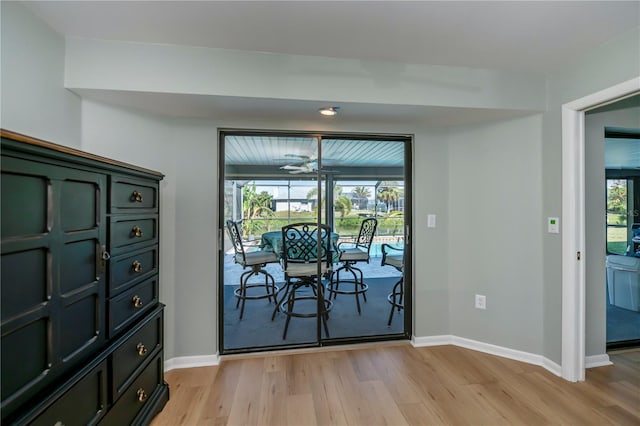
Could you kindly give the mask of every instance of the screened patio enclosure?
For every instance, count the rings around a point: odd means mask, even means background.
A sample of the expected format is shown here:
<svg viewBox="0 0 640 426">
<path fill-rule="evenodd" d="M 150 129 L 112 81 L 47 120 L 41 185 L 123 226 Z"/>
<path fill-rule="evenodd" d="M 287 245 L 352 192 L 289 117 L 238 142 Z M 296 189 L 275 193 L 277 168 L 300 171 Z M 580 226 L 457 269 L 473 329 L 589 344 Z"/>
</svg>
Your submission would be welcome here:
<svg viewBox="0 0 640 426">
<path fill-rule="evenodd" d="M 407 338 L 411 334 L 408 310 L 410 298 L 407 260 L 397 265 L 382 264 L 383 250 L 406 258 L 410 252 L 408 237 L 410 218 L 410 182 L 407 178 L 411 138 L 399 136 L 382 137 L 378 136 L 275 134 L 229 131 L 221 133 L 223 169 L 220 224 L 222 242 L 219 295 L 221 352 L 225 353 L 372 340 Z M 264 281 L 273 278 L 278 296 L 285 297 L 288 281 L 283 267 L 282 248 L 274 245 L 272 240 L 281 241 L 282 227 L 300 222 L 327 225 L 331 231 L 331 273 L 317 274 L 314 282 L 326 293 L 318 295 L 318 288 L 302 286 L 296 291 L 310 291 L 310 300 L 299 301 L 296 308 L 308 311 L 312 315 L 300 317 L 288 315 L 286 306 L 265 295 Z M 366 219 L 377 225 L 368 250 L 368 261 L 346 262 L 340 253 L 353 246 Z M 263 265 L 251 266 L 241 261 L 228 228 L 230 221 L 236 224 L 243 252 L 269 255 L 275 251 L 276 257 Z M 356 309 L 356 295 L 349 292 L 327 295 L 325 290 L 339 277 L 339 288 L 345 289 L 361 281 L 366 290 L 359 294 Z M 327 301 L 331 307 L 326 319 L 327 327 L 325 331 L 319 326 L 323 315 L 317 316 L 317 308 Z M 403 300 L 394 307 L 388 298 L 399 281 Z M 240 297 L 240 282 L 246 278 L 246 299 Z M 283 322 L 290 323 L 286 339 L 282 337 Z M 240 300 L 246 305 L 239 315 Z M 335 275 L 339 268 L 342 275 Z"/>
</svg>

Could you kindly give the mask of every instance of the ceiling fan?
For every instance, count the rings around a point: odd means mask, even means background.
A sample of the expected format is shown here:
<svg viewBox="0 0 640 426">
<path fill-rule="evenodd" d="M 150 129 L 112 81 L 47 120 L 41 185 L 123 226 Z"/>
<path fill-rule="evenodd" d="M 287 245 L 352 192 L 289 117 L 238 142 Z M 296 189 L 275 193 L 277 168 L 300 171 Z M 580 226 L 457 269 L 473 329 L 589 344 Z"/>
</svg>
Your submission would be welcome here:
<svg viewBox="0 0 640 426">
<path fill-rule="evenodd" d="M 292 174 L 307 173 L 313 173 L 317 171 L 317 156 L 313 155 L 312 156 L 295 154 L 286 154 L 285 157 L 296 158 L 300 160 L 300 162 L 293 164 L 288 164 L 280 167 L 280 169 L 287 170 Z"/>
<path fill-rule="evenodd" d="M 285 154 L 285 157 L 296 158 L 300 160 L 299 162 L 279 167 L 281 168 L 279 169 L 288 170 L 290 174 L 312 173 L 316 173 L 318 169 L 317 155 L 311 155 L 289 154 Z M 322 166 L 321 173 L 338 173 L 338 171 L 326 169 L 326 168 Z M 323 163 L 333 161 L 330 159 L 323 159 Z"/>
</svg>

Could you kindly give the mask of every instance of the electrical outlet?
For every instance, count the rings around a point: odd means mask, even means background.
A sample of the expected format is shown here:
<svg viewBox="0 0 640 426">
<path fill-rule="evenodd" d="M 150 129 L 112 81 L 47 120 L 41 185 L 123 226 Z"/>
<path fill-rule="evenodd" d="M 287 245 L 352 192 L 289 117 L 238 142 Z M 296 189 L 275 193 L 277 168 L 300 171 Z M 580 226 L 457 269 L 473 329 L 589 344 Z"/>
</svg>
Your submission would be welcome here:
<svg viewBox="0 0 640 426">
<path fill-rule="evenodd" d="M 476 294 L 475 297 L 475 308 L 480 309 L 486 309 L 486 296 Z"/>
</svg>

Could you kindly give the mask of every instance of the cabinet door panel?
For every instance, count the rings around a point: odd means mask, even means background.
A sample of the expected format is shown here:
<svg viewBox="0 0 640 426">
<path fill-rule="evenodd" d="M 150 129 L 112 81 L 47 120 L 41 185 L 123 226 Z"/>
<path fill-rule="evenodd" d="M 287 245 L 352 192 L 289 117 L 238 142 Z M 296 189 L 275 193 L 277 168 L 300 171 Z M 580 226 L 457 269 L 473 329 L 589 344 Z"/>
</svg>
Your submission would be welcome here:
<svg viewBox="0 0 640 426">
<path fill-rule="evenodd" d="M 59 334 L 61 338 L 60 343 L 60 351 L 63 362 L 67 362 L 73 357 L 88 349 L 93 344 L 98 343 L 99 338 L 103 338 L 101 319 L 102 315 L 100 304 L 100 299 L 97 294 L 93 292 L 80 296 L 74 295 L 73 300 L 67 300 L 67 298 L 63 298 L 63 306 L 60 313 Z"/>
<path fill-rule="evenodd" d="M 2 381 L 1 385 L 3 406 L 20 395 L 45 377 L 50 363 L 50 355 L 48 345 L 48 318 L 39 318 L 9 332 L 2 331 L 2 344 L 0 348 L 1 355 Z"/>
<path fill-rule="evenodd" d="M 94 229 L 98 226 L 99 218 L 98 210 L 100 207 L 99 199 L 100 193 L 99 188 L 94 182 L 89 181 L 63 180 L 60 185 L 60 209 L 61 227 L 64 232 L 68 232 L 82 230 Z"/>
<path fill-rule="evenodd" d="M 62 295 L 96 283 L 98 274 L 97 269 L 99 259 L 97 259 L 100 253 L 99 249 L 100 245 L 98 240 L 92 239 L 68 242 L 62 246 L 62 256 L 60 266 L 60 290 Z"/>
<path fill-rule="evenodd" d="M 5 164 L 16 162 L 9 159 L 3 159 L 3 171 L 1 177 L 1 203 L 2 207 L 1 234 L 3 240 L 14 237 L 34 235 L 46 233 L 49 227 L 49 210 L 51 206 L 50 197 L 50 184 L 46 176 L 31 175 L 24 173 L 4 171 Z"/>
<path fill-rule="evenodd" d="M 19 315 L 24 312 L 30 310 L 47 301 L 49 292 L 48 287 L 48 250 L 42 247 L 11 253 L 2 254 L 0 277 L 1 293 L 1 317 L 3 323 L 7 320 Z"/>
</svg>

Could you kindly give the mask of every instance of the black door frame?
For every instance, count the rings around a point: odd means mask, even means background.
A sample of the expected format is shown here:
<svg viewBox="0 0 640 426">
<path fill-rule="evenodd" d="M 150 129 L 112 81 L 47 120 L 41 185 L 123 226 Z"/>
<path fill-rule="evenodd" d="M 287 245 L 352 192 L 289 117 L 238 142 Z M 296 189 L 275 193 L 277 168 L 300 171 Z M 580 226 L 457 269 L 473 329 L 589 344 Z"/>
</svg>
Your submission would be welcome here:
<svg viewBox="0 0 640 426">
<path fill-rule="evenodd" d="M 412 261 L 413 245 L 412 233 L 413 215 L 413 171 L 412 167 L 414 136 L 409 134 L 364 133 L 352 132 L 304 131 L 289 131 L 218 128 L 218 219 L 216 224 L 218 231 L 218 248 L 217 265 L 218 269 L 217 284 L 218 351 L 221 355 L 291 349 L 341 345 L 382 341 L 403 340 L 409 340 L 413 333 L 413 287 Z M 405 198 L 404 213 L 405 233 L 404 246 L 405 260 L 403 276 L 405 289 L 404 300 L 404 332 L 396 334 L 323 339 L 321 333 L 321 321 L 316 321 L 317 335 L 316 341 L 310 344 L 285 344 L 273 346 L 250 347 L 239 349 L 224 349 L 224 253 L 223 246 L 225 223 L 224 225 L 225 141 L 225 136 L 242 136 L 297 137 L 316 138 L 318 145 L 319 169 L 321 168 L 321 147 L 323 139 L 331 139 L 384 141 L 404 143 L 404 178 Z M 322 176 L 318 170 L 317 180 L 319 197 L 321 192 Z M 323 209 L 319 208 L 317 220 L 320 224 Z"/>
</svg>

